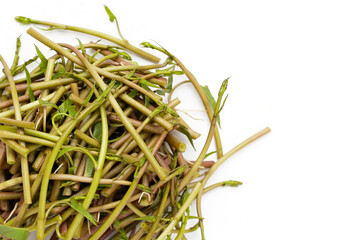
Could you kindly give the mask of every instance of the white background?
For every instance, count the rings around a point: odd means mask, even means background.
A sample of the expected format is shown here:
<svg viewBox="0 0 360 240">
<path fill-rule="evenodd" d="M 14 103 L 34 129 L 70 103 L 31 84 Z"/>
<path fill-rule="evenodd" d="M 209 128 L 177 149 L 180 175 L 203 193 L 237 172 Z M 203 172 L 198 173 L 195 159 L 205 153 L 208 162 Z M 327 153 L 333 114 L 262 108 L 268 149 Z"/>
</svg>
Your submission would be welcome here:
<svg viewBox="0 0 360 240">
<path fill-rule="evenodd" d="M 221 134 L 225 151 L 229 150 L 239 142 L 267 126 L 273 128 L 271 133 L 242 150 L 226 162 L 211 179 L 211 183 L 231 179 L 243 181 L 243 185 L 237 188 L 221 188 L 205 195 L 203 199 L 206 239 L 238 239 L 249 240 L 272 239 L 282 240 L 289 239 L 344 239 L 351 240 L 360 239 L 360 193 L 359 109 L 360 103 L 359 87 L 360 43 L 360 6 L 358 1 L 305 0 L 301 1 L 161 1 L 38 1 L 1 1 L 0 16 L 0 52 L 11 65 L 16 37 L 22 33 L 23 47 L 20 59 L 25 60 L 34 55 L 33 40 L 25 32 L 28 26 L 21 26 L 12 19 L 18 15 L 91 28 L 116 35 L 116 27 L 108 21 L 103 5 L 108 5 L 118 18 L 123 34 L 136 47 L 142 41 L 157 41 L 180 59 L 194 74 L 202 85 L 208 84 L 214 95 L 223 79 L 231 77 L 228 90 L 229 98 L 221 116 L 222 124 Z M 206 135 L 208 124 L 203 113 L 194 110 L 202 110 L 200 100 L 189 86 L 182 86 L 177 93 L 183 103 L 178 107 L 203 120 L 190 122 L 193 127 L 204 134 L 197 142 L 198 152 Z M 47 36 L 58 42 L 77 43 L 76 36 L 85 41 L 93 38 L 71 33 L 47 32 Z M 200 239 L 200 232 L 187 236 L 192 240 Z M 188 159 L 195 158 L 196 154 L 189 148 Z M 46 47 L 36 44 L 49 56 Z"/>
</svg>

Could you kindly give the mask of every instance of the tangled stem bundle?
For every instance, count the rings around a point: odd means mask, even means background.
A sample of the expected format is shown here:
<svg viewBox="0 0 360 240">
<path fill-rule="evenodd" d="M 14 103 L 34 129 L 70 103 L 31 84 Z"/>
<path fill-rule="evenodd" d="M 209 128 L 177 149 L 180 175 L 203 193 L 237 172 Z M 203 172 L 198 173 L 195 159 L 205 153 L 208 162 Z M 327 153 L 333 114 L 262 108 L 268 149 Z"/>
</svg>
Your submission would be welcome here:
<svg viewBox="0 0 360 240">
<path fill-rule="evenodd" d="M 40 21 L 17 16 L 16 20 L 24 24 L 34 23 L 48 26 L 52 29 L 63 29 L 87 33 L 111 41 L 116 45 L 106 45 L 92 42 L 84 44 L 79 41 L 79 46 L 55 43 L 32 28 L 27 29 L 27 33 L 57 53 L 47 59 L 37 47 L 37 56 L 23 64 L 18 64 L 20 44 L 19 39 L 13 65 L 9 67 L 0 55 L 5 74 L 0 80 L 1 101 L 0 106 L 0 198 L 1 220 L 0 232 L 8 238 L 16 234 L 18 239 L 32 231 L 37 231 L 37 239 L 43 239 L 52 233 L 51 239 L 104 239 L 111 235 L 113 239 L 165 239 L 172 234 L 178 239 L 186 239 L 184 234 L 200 227 L 204 236 L 201 209 L 201 196 L 205 192 L 219 186 L 237 186 L 242 183 L 235 181 L 227 181 L 205 188 L 206 182 L 219 165 L 244 146 L 270 131 L 266 128 L 238 145 L 227 153 L 223 154 L 217 123 L 219 115 L 225 101 L 223 97 L 227 86 L 227 79 L 223 82 L 216 101 L 204 91 L 195 78 L 177 58 L 164 49 L 146 42 L 141 45 L 159 50 L 169 57 L 161 64 L 158 58 L 131 45 L 126 41 L 92 30 L 71 26 Z M 201 135 L 186 124 L 177 113 L 175 107 L 180 103 L 179 99 L 170 99 L 168 103 L 163 102 L 162 95 L 172 93 L 173 74 L 185 74 L 197 91 L 203 102 L 211 123 L 206 142 L 195 161 L 187 161 L 182 154 L 187 148 L 181 139 L 183 135 L 191 141 Z M 198 223 L 190 228 L 186 225 L 189 218 L 189 204 L 197 198 Z M 205 161 L 212 138 L 216 141 L 218 161 Z M 129 51 L 156 63 L 147 65 L 139 65 L 131 61 Z M 37 58 L 42 62 L 30 72 L 25 67 Z M 27 77 L 13 79 L 24 71 Z M 10 236 L 1 231 L 3 227 L 10 231 Z"/>
</svg>

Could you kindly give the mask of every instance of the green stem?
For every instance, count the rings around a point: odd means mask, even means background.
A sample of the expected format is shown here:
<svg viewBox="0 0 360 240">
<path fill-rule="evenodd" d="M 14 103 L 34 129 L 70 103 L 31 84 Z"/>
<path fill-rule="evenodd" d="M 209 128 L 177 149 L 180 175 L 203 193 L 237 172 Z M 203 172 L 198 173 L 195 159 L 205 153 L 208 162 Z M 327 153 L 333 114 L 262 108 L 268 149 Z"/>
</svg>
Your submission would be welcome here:
<svg viewBox="0 0 360 240">
<path fill-rule="evenodd" d="M 171 221 L 166 228 L 162 233 L 157 239 L 158 240 L 164 240 L 171 231 L 179 221 L 181 219 L 185 212 L 189 207 L 192 201 L 195 199 L 199 192 L 201 187 L 201 183 L 197 183 L 192 191 L 184 203 L 178 211 L 177 213 Z"/>
<path fill-rule="evenodd" d="M 199 96 L 204 106 L 209 119 L 211 121 L 213 117 L 213 111 L 209 102 L 201 86 L 195 77 L 185 66 L 179 59 L 166 50 L 162 48 L 154 47 L 156 49 L 162 52 L 171 58 L 172 58 L 185 74 L 193 85 Z M 215 129 L 214 136 L 215 141 L 217 150 L 217 155 L 219 159 L 223 154 L 223 152 L 222 145 L 219 130 L 217 126 L 218 125 L 215 125 Z"/>
<path fill-rule="evenodd" d="M 40 101 L 38 100 L 35 101 L 30 103 L 29 103 L 20 107 L 20 111 L 23 112 L 25 112 L 35 108 L 41 105 Z M 15 114 L 15 110 L 13 109 L 8 110 L 3 112 L 0 112 L 0 117 L 10 117 L 14 115 Z M 56 92 L 54 92 L 45 97 L 41 98 L 42 101 L 48 101 L 54 96 Z M 67 89 L 67 85 L 65 88 Z"/>
<path fill-rule="evenodd" d="M 52 77 L 55 65 L 55 59 L 52 58 L 48 60 L 48 62 L 45 74 L 44 82 L 48 82 L 52 80 Z M 43 119 L 42 117 L 43 125 L 43 131 L 46 132 L 46 121 L 47 115 L 50 111 L 52 109 L 51 107 L 48 111 L 49 107 L 44 107 L 43 110 Z M 50 90 L 48 89 L 44 89 L 41 94 L 42 96 L 46 96 L 48 95 Z"/>
<path fill-rule="evenodd" d="M 0 130 L 0 136 L 3 138 L 8 139 L 19 140 L 32 143 L 39 144 L 50 147 L 54 147 L 56 144 L 54 142 L 39 138 L 35 137 L 29 136 L 22 134 L 10 132 L 11 131 Z"/>
<path fill-rule="evenodd" d="M 108 229 L 118 216 L 127 204 L 132 196 L 142 176 L 146 170 L 148 166 L 148 162 L 146 162 L 140 169 L 136 175 L 135 174 L 134 179 L 132 183 L 125 194 L 120 202 L 110 215 L 106 220 L 100 227 L 89 239 L 90 240 L 96 240 L 100 238 L 104 232 Z"/>
<path fill-rule="evenodd" d="M 107 150 L 108 142 L 108 124 L 107 117 L 104 106 L 101 106 L 100 109 L 102 128 L 102 135 L 100 151 L 98 161 L 98 167 L 97 171 L 95 171 L 91 185 L 89 190 L 84 200 L 82 205 L 84 209 L 88 209 L 90 205 L 97 190 L 102 173 L 103 165 L 104 167 L 105 158 Z M 70 240 L 71 240 L 74 235 L 77 228 L 82 230 L 82 222 L 84 217 L 83 215 L 78 213 L 74 219 L 68 230 L 66 238 Z"/>
<path fill-rule="evenodd" d="M 168 196 L 170 189 L 170 183 L 167 183 L 159 206 L 156 213 L 156 219 L 154 223 L 153 223 L 144 240 L 151 240 L 156 230 L 165 209 L 167 205 L 166 203 L 168 198 Z"/>
<path fill-rule="evenodd" d="M 202 232 L 202 236 L 205 240 L 204 236 L 203 223 L 202 219 L 201 206 L 201 199 L 204 189 L 205 186 L 208 180 L 218 167 L 226 160 L 235 153 L 250 143 L 270 132 L 270 128 L 267 127 L 239 144 L 232 149 L 215 162 L 215 163 L 210 169 L 205 176 L 201 183 L 201 188 L 198 195 L 196 204 L 197 208 L 198 217 L 200 218 L 200 225 Z"/>
<path fill-rule="evenodd" d="M 48 26 L 51 28 L 67 30 L 75 31 L 84 33 L 99 37 L 108 40 L 121 46 L 136 54 L 140 55 L 146 59 L 156 63 L 160 61 L 161 60 L 157 57 L 152 55 L 130 44 L 126 41 L 119 39 L 107 34 L 96 31 L 90 29 L 73 26 L 50 22 L 32 19 L 19 16 L 14 19 L 21 23 L 25 24 L 29 24 L 30 23 L 43 25 Z"/>
<path fill-rule="evenodd" d="M 30 151 L 29 148 L 27 148 L 21 145 L 15 141 L 14 140 L 2 138 L 0 136 L 1 141 L 3 141 L 6 145 L 8 147 L 18 153 L 22 156 L 26 156 L 28 155 Z M 15 162 L 15 161 L 11 163 L 9 164 L 14 164 Z M 9 158 L 9 156 L 6 157 Z M 8 151 L 8 148 L 7 149 Z"/>
<path fill-rule="evenodd" d="M 74 136 L 80 137 L 78 138 L 93 146 L 97 148 L 100 148 L 101 145 L 99 141 L 94 139 L 94 138 L 91 137 L 77 129 L 76 129 L 74 134 L 76 135 Z"/>
<path fill-rule="evenodd" d="M 75 48 L 69 45 L 65 45 L 67 47 L 77 54 L 78 58 L 68 52 L 59 45 L 52 41 L 48 39 L 44 36 L 35 31 L 34 29 L 30 28 L 27 32 L 32 36 L 54 50 L 60 53 L 65 56 L 70 60 L 77 64 L 86 66 L 86 67 L 99 86 L 103 91 L 107 88 L 107 86 L 100 77 L 97 72 L 102 72 L 91 65 L 81 53 Z M 149 161 L 156 171 L 160 179 L 164 179 L 166 176 L 165 172 L 162 170 L 154 157 L 131 123 L 129 121 L 116 100 L 110 92 L 107 97 L 111 105 L 117 114 L 127 130 L 132 136 Z M 136 84 L 133 84 L 138 88 L 142 88 Z M 113 74 L 111 75 L 118 76 Z"/>
<path fill-rule="evenodd" d="M 12 65 L 10 68 L 11 72 L 13 72 L 18 64 L 19 60 L 19 53 L 21 45 L 20 35 L 17 39 L 16 43 L 16 47 L 15 54 Z"/>
<path fill-rule="evenodd" d="M 59 136 L 58 136 L 51 134 L 47 133 L 34 130 L 29 129 L 25 129 L 24 132 L 25 134 L 35 137 L 40 138 L 54 142 L 57 142 L 59 140 Z"/>
<path fill-rule="evenodd" d="M 76 119 L 72 120 L 70 126 L 64 131 L 59 140 L 53 149 L 49 158 L 46 164 L 46 168 L 44 174 L 40 193 L 39 202 L 39 211 L 37 225 L 37 239 L 44 240 L 45 222 L 45 207 L 49 182 L 52 169 L 57 156 L 62 146 L 67 139 L 69 135 L 76 126 L 78 124 L 87 116 L 96 109 L 102 104 L 104 100 L 102 96 L 94 101 L 90 106 L 86 108 L 80 113 Z"/>
<path fill-rule="evenodd" d="M 13 106 L 15 114 L 15 120 L 20 121 L 22 121 L 20 106 L 18 95 L 13 77 L 12 76 L 11 72 L 2 56 L 0 54 L 0 60 L 2 63 L 4 68 L 5 74 L 7 77 L 10 87 L 11 94 L 13 101 Z M 20 157 L 21 165 L 21 171 L 23 178 L 23 189 L 24 199 L 27 204 L 31 204 L 32 202 L 31 193 L 31 189 L 29 175 L 29 170 L 28 161 L 26 156 L 22 156 Z M 21 141 L 19 143 L 21 146 L 25 147 L 25 143 Z M 23 130 L 18 130 L 19 134 L 23 134 Z"/>
<path fill-rule="evenodd" d="M 35 124 L 32 122 L 28 122 L 19 120 L 15 120 L 13 119 L 0 117 L 0 123 L 2 123 L 6 125 L 15 126 L 22 128 L 33 129 L 35 129 Z"/>
</svg>

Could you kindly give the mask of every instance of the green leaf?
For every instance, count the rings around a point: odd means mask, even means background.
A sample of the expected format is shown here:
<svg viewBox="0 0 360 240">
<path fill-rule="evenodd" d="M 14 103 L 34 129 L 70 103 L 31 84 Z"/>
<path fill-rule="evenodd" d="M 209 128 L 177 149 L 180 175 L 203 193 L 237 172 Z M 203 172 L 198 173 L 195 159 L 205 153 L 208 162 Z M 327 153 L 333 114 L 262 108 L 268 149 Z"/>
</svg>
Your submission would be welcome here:
<svg viewBox="0 0 360 240">
<path fill-rule="evenodd" d="M 41 70 L 41 71 L 45 73 L 46 72 L 48 60 L 45 57 L 36 45 L 35 44 L 36 51 L 38 55 L 39 59 L 40 57 L 41 62 L 39 66 Z"/>
<path fill-rule="evenodd" d="M 125 76 L 127 79 L 132 79 L 133 76 L 134 72 L 135 74 L 135 69 L 133 70 L 128 74 Z M 135 77 L 133 79 L 138 79 L 135 75 Z"/>
<path fill-rule="evenodd" d="M 170 76 L 174 74 L 177 75 L 182 75 L 185 73 L 182 71 L 169 71 L 169 73 L 164 73 L 164 75 L 169 75 Z"/>
<path fill-rule="evenodd" d="M 26 67 L 24 68 L 26 75 L 27 83 L 29 96 L 30 98 L 30 102 L 34 102 L 35 100 L 35 99 L 32 88 L 31 87 L 31 82 L 32 84 L 30 74 Z"/>
<path fill-rule="evenodd" d="M 94 51 L 96 52 L 92 55 L 91 56 L 89 59 L 89 62 L 92 63 L 94 62 L 94 59 L 97 54 L 102 50 L 100 49 L 96 50 L 98 51 Z"/>
<path fill-rule="evenodd" d="M 147 96 L 145 96 L 145 107 L 147 107 L 148 109 L 150 102 L 150 98 Z"/>
<path fill-rule="evenodd" d="M 68 171 L 69 173 L 70 174 L 74 174 L 76 168 L 77 167 L 74 166 L 70 167 Z"/>
<path fill-rule="evenodd" d="M 136 177 L 138 173 L 138 171 L 144 164 L 146 160 L 146 158 L 144 155 L 139 161 L 136 169 L 134 175 L 134 177 Z M 136 185 L 141 188 L 141 186 L 144 186 L 140 184 Z M 141 190 L 145 191 L 147 190 L 143 189 Z"/>
<path fill-rule="evenodd" d="M 179 151 L 175 150 L 173 156 L 171 158 L 170 167 L 171 169 L 175 169 L 178 161 L 177 162 L 178 156 L 178 152 Z"/>
<path fill-rule="evenodd" d="M 196 150 L 194 145 L 193 140 L 186 126 L 180 124 L 179 127 L 180 125 L 179 129 L 180 127 L 181 132 L 185 134 L 191 144 L 194 149 L 195 150 Z"/>
<path fill-rule="evenodd" d="M 83 208 L 81 204 L 77 202 L 74 198 L 71 198 L 70 203 L 72 207 L 73 208 L 78 212 L 84 216 L 86 218 L 92 223 L 97 226 L 96 220 L 95 219 L 88 211 Z"/>
<path fill-rule="evenodd" d="M 146 221 L 155 222 L 156 221 L 156 217 L 154 216 L 148 216 L 144 217 L 140 217 L 133 220 L 139 220 L 140 221 L 145 220 Z"/>
<path fill-rule="evenodd" d="M 97 188 L 99 190 L 109 188 L 113 186 L 110 184 L 99 184 Z"/>
<path fill-rule="evenodd" d="M 115 80 L 114 80 L 110 82 L 108 86 L 105 90 L 106 91 L 102 92 L 100 96 L 98 97 L 101 99 L 105 99 L 107 95 L 111 90 L 115 84 Z"/>
<path fill-rule="evenodd" d="M 137 187 L 139 189 L 143 191 L 144 192 L 148 192 L 146 193 L 152 194 L 152 192 L 150 188 L 141 184 L 138 184 Z"/>
<path fill-rule="evenodd" d="M 93 85 L 93 87 L 88 95 L 85 99 L 83 103 L 84 108 L 87 104 L 88 104 L 91 99 L 92 95 L 93 96 L 95 88 L 95 85 Z"/>
<path fill-rule="evenodd" d="M 159 89 L 155 91 L 158 95 L 164 96 L 166 92 L 166 91 L 162 89 Z"/>
<path fill-rule="evenodd" d="M 215 110 L 216 102 L 213 96 L 210 91 L 210 90 L 207 85 L 203 86 L 202 88 L 207 98 L 210 103 L 210 104 L 213 109 L 214 110 Z"/>
<path fill-rule="evenodd" d="M 59 112 L 62 113 L 67 113 L 68 111 L 68 107 L 69 107 L 71 103 L 70 102 L 71 100 L 70 99 L 66 99 L 59 107 Z"/>
<path fill-rule="evenodd" d="M 21 72 L 23 72 L 25 67 L 33 62 L 37 60 L 38 56 L 36 56 L 31 59 L 27 60 L 24 64 L 20 65 L 19 65 L 13 69 L 11 73 L 13 74 L 11 75 L 15 75 Z"/>
<path fill-rule="evenodd" d="M 119 232 L 122 236 L 123 237 L 118 240 L 129 240 L 129 239 L 126 234 L 124 230 L 125 229 L 122 229 L 118 230 Z"/>
<path fill-rule="evenodd" d="M 94 124 L 93 127 L 93 137 L 98 140 L 101 141 L 102 135 L 102 123 L 100 122 L 98 122 Z"/>
<path fill-rule="evenodd" d="M 15 240 L 27 240 L 29 235 L 29 231 L 27 229 L 21 228 L 12 227 L 4 225 L 0 225 L 0 235 L 5 236 L 3 237 L 9 238 Z"/>
<path fill-rule="evenodd" d="M 84 148 L 80 147 L 65 147 L 67 148 L 63 148 L 58 154 L 56 158 L 57 159 L 61 157 L 63 155 L 70 151 L 77 150 L 81 151 L 87 155 L 91 160 L 92 161 L 95 168 L 95 169 L 97 168 L 97 164 L 95 159 L 91 154 L 89 151 Z"/>
<path fill-rule="evenodd" d="M 38 99 L 38 100 L 40 104 L 40 105 L 45 106 L 50 106 L 58 110 L 59 112 L 59 107 L 55 104 L 51 102 L 45 101 L 41 100 L 43 99 Z"/>
<path fill-rule="evenodd" d="M 65 67 L 61 64 L 59 64 L 59 68 L 57 72 L 53 75 L 52 79 L 55 80 L 53 79 L 57 79 L 63 76 L 64 76 L 65 72 Z"/>
<path fill-rule="evenodd" d="M 175 117 L 179 117 L 177 113 L 168 106 L 169 105 L 164 104 L 163 107 L 164 108 L 166 112 L 170 113 L 171 115 Z"/>
<path fill-rule="evenodd" d="M 122 86 L 123 84 L 120 82 L 116 82 L 113 87 L 113 89 L 116 89 Z"/>
<path fill-rule="evenodd" d="M 75 183 L 71 181 L 67 181 L 63 183 L 60 185 L 60 188 L 64 188 L 74 184 Z"/>
<path fill-rule="evenodd" d="M 156 85 L 152 83 L 151 83 L 148 81 L 144 79 L 141 79 L 140 81 L 140 85 L 141 84 L 151 87 L 158 88 L 160 87 Z"/>
<path fill-rule="evenodd" d="M 173 75 L 169 75 L 166 87 L 165 86 L 166 92 L 167 93 L 171 92 L 172 88 L 173 80 Z"/>
<path fill-rule="evenodd" d="M 115 16 L 110 9 L 105 5 L 104 6 L 104 7 L 109 17 L 109 19 L 112 23 L 116 18 Z"/>
<path fill-rule="evenodd" d="M 205 86 L 202 87 L 202 88 L 211 106 L 213 110 L 214 111 L 215 111 L 216 103 L 216 102 L 213 96 L 210 91 L 210 90 L 207 85 Z M 218 117 L 217 122 L 218 120 L 219 128 L 220 126 L 220 117 Z"/>
<path fill-rule="evenodd" d="M 68 112 L 71 118 L 74 118 L 77 113 L 75 106 L 76 105 L 71 105 L 70 107 L 69 105 Z"/>
<path fill-rule="evenodd" d="M 94 169 L 94 165 L 92 161 L 88 156 L 86 159 L 86 164 L 84 176 L 88 177 L 92 177 Z"/>
<path fill-rule="evenodd" d="M 127 95 L 132 98 L 133 98 L 137 95 L 138 91 L 134 89 Z"/>
<path fill-rule="evenodd" d="M 213 151 L 208 153 L 207 153 L 204 158 L 205 159 L 211 155 L 215 154 L 217 151 Z"/>
<path fill-rule="evenodd" d="M 77 112 L 75 108 L 75 106 L 73 102 L 69 99 L 66 99 L 59 107 L 59 112 L 64 114 L 68 113 L 70 117 L 74 118 Z"/>
<path fill-rule="evenodd" d="M 86 56 L 86 52 L 84 47 L 82 43 L 78 37 L 77 39 L 79 43 L 80 48 L 82 52 L 83 56 Z"/>
</svg>

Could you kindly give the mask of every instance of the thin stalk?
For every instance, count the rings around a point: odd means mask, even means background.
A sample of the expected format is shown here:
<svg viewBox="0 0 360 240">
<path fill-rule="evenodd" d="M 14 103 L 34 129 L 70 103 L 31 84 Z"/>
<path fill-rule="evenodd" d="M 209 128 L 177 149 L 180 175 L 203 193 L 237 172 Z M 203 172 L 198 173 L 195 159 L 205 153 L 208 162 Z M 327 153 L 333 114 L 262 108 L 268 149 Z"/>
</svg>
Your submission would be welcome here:
<svg viewBox="0 0 360 240">
<path fill-rule="evenodd" d="M 0 123 L 2 123 L 6 125 L 15 126 L 22 128 L 33 129 L 35 129 L 35 124 L 32 122 L 28 122 L 19 120 L 15 120 L 13 119 L 0 117 Z"/>
<path fill-rule="evenodd" d="M 110 41 L 119 45 L 127 49 L 132 52 L 141 56 L 148 60 L 158 63 L 160 60 L 159 58 L 140 49 L 120 39 L 114 37 L 110 35 L 89 29 L 74 26 L 55 23 L 44 21 L 36 20 L 28 18 L 20 17 L 16 17 L 15 19 L 20 22 L 24 24 L 28 24 L 31 23 L 43 25 L 48 26 L 51 28 L 57 29 L 61 29 L 75 31 L 84 33 L 99 37 Z M 20 20 L 25 19 L 26 21 L 22 21 Z"/>
<path fill-rule="evenodd" d="M 40 152 L 35 160 L 32 165 L 33 170 L 38 171 L 39 171 L 46 157 L 45 154 L 45 152 L 41 151 L 43 152 Z"/>
<path fill-rule="evenodd" d="M 77 49 L 70 45 L 66 44 L 59 45 L 44 36 L 36 31 L 32 28 L 27 29 L 27 33 L 39 41 L 68 58 L 70 60 L 79 65 L 84 66 L 85 63 L 81 62 L 84 60 L 86 61 L 86 67 L 99 85 L 101 89 L 106 85 L 105 83 L 99 84 L 98 80 L 101 77 L 94 77 L 94 71 L 98 74 L 102 75 L 110 79 L 114 79 L 114 80 L 122 82 L 127 85 L 137 90 L 147 96 L 151 99 L 156 102 L 160 102 L 162 98 L 151 91 L 148 91 L 135 83 L 115 74 L 113 74 L 100 68 L 94 66 L 90 64 L 87 60 Z M 78 53 L 77 57 L 72 54 L 68 51 L 62 48 L 62 46 L 69 48 L 75 53 Z M 81 58 L 82 60 L 78 59 Z M 83 56 L 81 57 L 78 56 Z"/>
<path fill-rule="evenodd" d="M 99 141 L 91 137 L 77 129 L 76 129 L 74 134 L 80 139 L 91 145 L 95 147 L 100 148 L 101 145 Z"/>
<path fill-rule="evenodd" d="M 152 111 L 148 108 L 143 105 L 137 101 L 127 95 L 127 94 L 123 93 L 125 94 L 121 94 L 119 98 L 133 107 L 143 113 L 143 114 L 148 116 L 151 115 Z M 173 125 L 167 121 L 162 118 L 158 116 L 154 116 L 152 120 L 156 122 L 167 130 L 169 131 L 170 130 L 173 128 Z"/>
<path fill-rule="evenodd" d="M 17 39 L 16 43 L 16 47 L 15 54 L 12 65 L 10 68 L 11 73 L 13 70 L 14 72 L 14 70 L 18 64 L 19 60 L 19 53 L 21 45 L 20 35 Z"/>
<path fill-rule="evenodd" d="M 132 136 L 137 143 L 140 148 L 144 153 L 150 163 L 154 168 L 161 180 L 166 177 L 166 173 L 162 170 L 154 157 L 135 129 L 132 125 L 128 120 L 118 103 L 114 97 L 110 92 L 107 96 L 108 100 L 115 111 L 118 115 L 121 121 L 123 122 L 124 126 Z M 66 46 L 75 52 L 82 62 L 87 68 L 100 87 L 104 91 L 107 87 L 107 86 L 100 77 L 93 67 L 78 50 L 68 45 Z"/>
<path fill-rule="evenodd" d="M 104 106 L 101 106 L 100 109 L 102 128 L 102 134 L 100 150 L 98 161 L 98 170 L 95 171 L 91 186 L 84 200 L 82 205 L 84 209 L 88 209 L 92 201 L 97 190 L 102 173 L 103 166 L 104 166 L 108 143 L 108 123 L 106 114 Z M 77 228 L 81 229 L 82 223 L 84 216 L 81 214 L 77 214 L 75 218 L 69 228 L 67 234 L 67 239 L 72 239 L 73 235 L 74 235 Z"/>
<path fill-rule="evenodd" d="M 55 59 L 51 58 L 53 59 L 49 59 L 48 62 L 45 74 L 44 82 L 48 82 L 52 80 L 52 77 L 55 64 Z M 46 132 L 46 120 L 48 112 L 48 107 L 44 107 L 43 110 L 43 131 Z M 47 96 L 49 93 L 49 89 L 44 89 L 42 92 L 42 96 Z"/>
<path fill-rule="evenodd" d="M 176 237 L 174 240 L 182 240 L 184 236 L 186 228 L 187 221 L 189 217 L 188 216 L 184 216 L 186 217 L 183 217 L 182 224 Z"/>
<path fill-rule="evenodd" d="M 207 173 L 204 178 L 201 182 L 201 186 L 197 199 L 196 203 L 198 216 L 200 220 L 200 227 L 201 225 L 203 239 L 205 239 L 204 237 L 204 233 L 202 221 L 201 204 L 201 197 L 204 191 L 204 188 L 208 180 L 218 167 L 230 157 L 235 153 L 250 143 L 254 141 L 263 136 L 271 131 L 270 128 L 266 127 L 266 128 L 255 134 L 239 144 L 232 149 L 215 162 L 215 163 L 210 169 Z"/>
<path fill-rule="evenodd" d="M 44 238 L 45 224 L 45 206 L 48 186 L 52 169 L 58 153 L 60 151 L 61 147 L 67 139 L 68 136 L 76 126 L 78 124 L 89 114 L 98 108 L 103 102 L 103 96 L 94 101 L 92 105 L 86 108 L 81 112 L 79 114 L 75 119 L 71 121 L 71 125 L 64 131 L 59 140 L 53 149 L 47 163 L 46 169 L 44 173 L 40 194 L 39 201 L 39 211 L 37 225 L 37 238 L 41 240 L 45 239 Z"/>
<path fill-rule="evenodd" d="M 168 134 L 166 138 L 166 140 L 170 146 L 174 147 L 175 148 L 180 152 L 184 152 L 186 149 L 186 145 L 172 134 Z"/>
<path fill-rule="evenodd" d="M 60 180 L 55 180 L 53 184 L 53 188 L 50 195 L 49 200 L 50 201 L 56 201 L 59 197 L 61 188 L 60 190 L 60 188 L 62 181 Z M 67 170 L 67 163 L 62 158 L 59 162 L 61 166 L 59 168 L 58 167 L 57 174 L 65 174 Z"/>
<path fill-rule="evenodd" d="M 0 54 L 0 61 L 1 61 L 10 86 L 11 95 L 13 100 L 13 105 L 15 113 L 15 120 L 20 121 L 22 121 L 20 106 L 20 104 L 18 98 L 18 93 L 17 93 L 15 84 L 11 72 L 2 56 Z M 23 191 L 24 199 L 27 204 L 31 204 L 32 203 L 30 187 L 29 171 L 28 160 L 26 156 L 22 156 L 20 157 L 21 165 L 21 170 L 23 178 Z M 20 140 L 19 144 L 24 147 L 25 147 L 25 143 L 21 141 Z M 23 132 L 22 130 L 18 130 L 19 134 L 22 134 Z"/>
<path fill-rule="evenodd" d="M 180 60 L 172 54 L 167 51 L 163 49 L 159 50 L 161 51 L 167 55 L 176 62 L 176 63 L 181 69 L 185 74 L 194 87 L 198 94 L 205 108 L 207 114 L 210 121 L 212 121 L 213 115 L 213 111 L 209 102 L 201 86 L 198 82 L 194 75 L 190 72 Z M 222 146 L 219 130 L 217 126 L 218 125 L 215 126 L 214 137 L 216 145 L 217 153 L 218 158 L 219 158 L 223 155 L 223 151 Z"/>
<path fill-rule="evenodd" d="M 157 239 L 158 240 L 164 240 L 171 231 L 179 221 L 181 219 L 185 212 L 189 207 L 192 201 L 195 199 L 199 192 L 201 187 L 201 183 L 197 183 L 188 197 L 177 213 L 173 218 L 166 228 Z"/>
<path fill-rule="evenodd" d="M 44 139 L 44 140 L 48 140 L 53 142 L 57 142 L 58 141 L 60 137 L 58 136 L 47 133 L 34 130 L 26 129 L 24 129 L 24 133 L 31 136 Z"/>
<path fill-rule="evenodd" d="M 0 192 L 0 200 L 13 200 L 20 199 L 23 194 L 24 193 L 18 192 Z"/>
<path fill-rule="evenodd" d="M 168 197 L 168 196 L 170 189 L 170 183 L 167 183 L 164 190 L 160 204 L 158 207 L 156 214 L 156 219 L 154 223 L 153 223 L 144 240 L 151 240 L 156 230 L 164 211 L 167 205 L 166 204 Z"/>
<path fill-rule="evenodd" d="M 115 57 L 120 55 L 118 53 L 114 53 L 109 55 L 108 55 L 101 58 L 97 60 L 93 63 L 92 64 L 92 65 L 97 66 L 105 61 Z"/>
<path fill-rule="evenodd" d="M 50 89 L 55 88 L 59 86 L 67 85 L 69 84 L 78 82 L 78 80 L 73 78 L 64 78 L 60 79 L 57 79 L 45 82 L 46 81 L 31 83 L 30 86 L 35 92 L 35 90 Z M 16 90 L 19 92 L 23 92 L 27 90 L 28 86 L 27 84 L 21 84 L 16 85 Z"/>
<path fill-rule="evenodd" d="M 8 131 L 4 130 L 0 130 L 0 134 L 1 138 L 8 139 L 14 139 L 32 143 L 39 144 L 50 147 L 54 147 L 56 144 L 55 142 L 49 141 L 44 139 L 31 136 L 28 136 L 23 134 L 15 133 Z"/>
<path fill-rule="evenodd" d="M 8 145 L 10 144 L 6 144 L 6 159 L 8 164 L 11 165 L 15 164 L 16 160 L 16 156 L 15 151 Z M 20 144 L 19 146 L 21 146 Z"/>
<path fill-rule="evenodd" d="M 25 112 L 35 108 L 41 105 L 40 101 L 38 100 L 35 101 L 21 106 L 20 109 L 21 112 Z M 0 117 L 10 117 L 14 116 L 15 112 L 14 108 L 3 112 L 0 112 Z M 42 101 L 48 101 L 54 96 L 56 92 L 54 92 L 45 97 L 41 98 Z"/>
<path fill-rule="evenodd" d="M 134 177 L 134 179 L 132 183 L 128 189 L 126 193 L 118 205 L 113 211 L 107 219 L 100 227 L 89 239 L 90 240 L 96 240 L 107 230 L 124 208 L 133 194 L 136 189 L 137 185 L 147 168 L 149 163 L 147 161 L 140 169 Z"/>
</svg>

